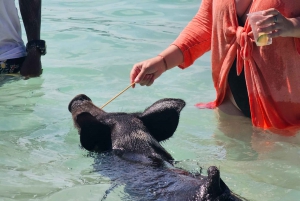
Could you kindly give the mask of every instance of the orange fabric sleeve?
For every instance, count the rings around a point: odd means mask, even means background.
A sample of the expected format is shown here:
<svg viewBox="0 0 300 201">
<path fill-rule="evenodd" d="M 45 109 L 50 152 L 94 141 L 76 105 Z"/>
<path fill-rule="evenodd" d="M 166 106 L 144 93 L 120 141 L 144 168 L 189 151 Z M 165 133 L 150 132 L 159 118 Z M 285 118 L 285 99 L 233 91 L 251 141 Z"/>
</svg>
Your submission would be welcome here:
<svg viewBox="0 0 300 201">
<path fill-rule="evenodd" d="M 211 49 L 211 44 L 212 22 L 212 0 L 203 0 L 199 9 L 197 13 L 180 34 L 177 38 L 172 44 L 178 47 L 182 51 L 184 59 L 183 63 L 178 66 L 183 69 L 188 67 L 188 66 L 192 65 L 195 60 Z"/>
</svg>

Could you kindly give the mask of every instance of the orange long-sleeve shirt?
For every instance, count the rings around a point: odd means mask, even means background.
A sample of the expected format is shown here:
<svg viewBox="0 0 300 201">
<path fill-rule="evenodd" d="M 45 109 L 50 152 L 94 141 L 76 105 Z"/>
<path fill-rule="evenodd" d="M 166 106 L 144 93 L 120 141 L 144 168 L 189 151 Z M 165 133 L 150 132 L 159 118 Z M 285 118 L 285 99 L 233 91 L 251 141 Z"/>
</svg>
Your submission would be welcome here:
<svg viewBox="0 0 300 201">
<path fill-rule="evenodd" d="M 206 104 L 198 104 L 197 107 L 214 108 L 221 104 L 225 96 L 228 85 L 227 76 L 235 58 L 237 58 L 237 75 L 244 69 L 246 82 L 248 92 L 252 122 L 254 126 L 260 127 L 266 129 L 271 129 L 300 128 L 300 38 L 282 37 L 274 38 L 271 45 L 259 47 L 254 43 L 250 25 L 247 18 L 244 27 L 239 26 L 237 16 L 235 5 L 235 0 L 203 0 L 200 7 L 199 11 L 174 42 L 173 44 L 180 48 L 184 56 L 184 61 L 179 67 L 184 68 L 188 67 L 198 58 L 206 52 L 211 50 L 212 77 L 216 91 L 216 100 Z M 285 16 L 290 18 L 300 16 L 300 1 L 290 0 L 254 0 L 250 8 L 250 12 L 265 10 L 271 8 L 275 8 Z"/>
</svg>

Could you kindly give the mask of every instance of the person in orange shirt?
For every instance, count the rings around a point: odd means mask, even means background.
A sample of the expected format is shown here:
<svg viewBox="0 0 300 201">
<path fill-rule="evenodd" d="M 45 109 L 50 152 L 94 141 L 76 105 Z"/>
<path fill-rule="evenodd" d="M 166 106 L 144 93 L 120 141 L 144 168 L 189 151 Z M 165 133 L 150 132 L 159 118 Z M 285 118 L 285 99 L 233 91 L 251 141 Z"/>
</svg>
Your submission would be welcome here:
<svg viewBox="0 0 300 201">
<path fill-rule="evenodd" d="M 264 129 L 273 129 L 300 128 L 300 67 L 300 2 L 292 0 L 284 1 L 266 0 L 203 0 L 197 13 L 174 42 L 157 56 L 135 64 L 130 73 L 130 81 L 143 85 L 149 86 L 164 72 L 176 66 L 183 69 L 193 64 L 194 61 L 208 51 L 212 51 L 212 72 L 214 85 L 217 94 L 216 101 L 204 104 L 200 103 L 195 106 L 202 108 L 218 108 L 229 114 L 244 115 L 251 118 L 253 125 Z M 246 14 L 257 11 L 263 11 L 263 15 L 268 16 L 265 20 L 258 22 L 259 32 L 266 32 L 273 40 L 271 45 L 259 47 L 255 45 L 251 28 Z"/>
</svg>

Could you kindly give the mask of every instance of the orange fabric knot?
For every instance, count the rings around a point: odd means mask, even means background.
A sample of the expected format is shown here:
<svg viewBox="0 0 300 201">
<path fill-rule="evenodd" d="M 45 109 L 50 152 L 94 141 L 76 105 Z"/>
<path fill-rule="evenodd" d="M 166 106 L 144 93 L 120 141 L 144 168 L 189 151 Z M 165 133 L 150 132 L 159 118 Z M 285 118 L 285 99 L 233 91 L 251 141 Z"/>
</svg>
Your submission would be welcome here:
<svg viewBox="0 0 300 201">
<path fill-rule="evenodd" d="M 229 26 L 225 32 L 227 37 L 229 37 L 235 35 L 235 41 L 237 45 L 237 67 L 236 65 L 237 71 L 237 75 L 240 75 L 244 66 L 246 63 L 250 58 L 252 54 L 253 46 L 253 40 L 248 34 L 243 27 L 240 26 L 236 27 L 231 26 L 230 28 Z"/>
<path fill-rule="evenodd" d="M 246 66 L 246 60 L 247 62 L 250 58 L 252 54 L 253 46 L 252 40 L 248 35 L 248 34 L 244 29 L 244 28 L 239 26 L 237 29 L 236 33 L 237 39 L 236 41 L 239 46 L 238 45 L 237 52 L 237 74 L 240 75 L 244 66 L 245 64 Z"/>
</svg>

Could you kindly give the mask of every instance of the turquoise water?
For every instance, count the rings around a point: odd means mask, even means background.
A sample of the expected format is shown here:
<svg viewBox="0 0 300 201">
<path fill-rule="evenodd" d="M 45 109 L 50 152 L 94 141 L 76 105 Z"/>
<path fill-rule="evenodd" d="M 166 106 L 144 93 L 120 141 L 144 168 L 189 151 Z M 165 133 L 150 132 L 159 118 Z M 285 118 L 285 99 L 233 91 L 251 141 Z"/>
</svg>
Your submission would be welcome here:
<svg viewBox="0 0 300 201">
<path fill-rule="evenodd" d="M 197 11 L 201 1 L 191 0 L 174 0 L 156 1 L 144 0 L 136 1 L 124 0 L 64 1 L 52 0 L 43 2 L 42 17 L 42 38 L 47 41 L 48 53 L 42 60 L 44 72 L 40 78 L 25 80 L 17 78 L 0 77 L 0 200 L 101 200 L 106 190 L 110 188 L 111 181 L 93 170 L 93 158 L 87 156 L 88 153 L 79 148 L 79 139 L 67 108 L 69 101 L 79 93 L 86 93 L 100 107 L 129 84 L 129 73 L 133 64 L 156 55 L 172 42 Z M 206 169 L 213 164 L 221 169 L 221 177 L 234 192 L 250 200 L 278 201 L 285 200 L 289 201 L 300 200 L 300 136 L 286 138 L 253 129 L 248 119 L 239 117 L 220 119 L 214 110 L 199 110 L 194 107 L 194 103 L 211 101 L 215 98 L 210 69 L 210 56 L 208 52 L 191 67 L 185 70 L 175 69 L 164 74 L 150 87 L 138 86 L 134 89 L 130 89 L 104 108 L 109 112 L 130 112 L 141 111 L 157 100 L 168 97 L 184 99 L 187 103 L 181 114 L 179 126 L 173 137 L 162 145 L 178 160 L 177 166 L 193 171 L 198 170 L 200 165 Z M 110 192 L 106 200 L 123 200 L 127 196 L 121 185 Z"/>
</svg>

